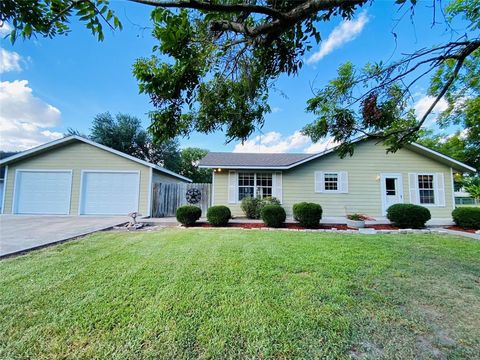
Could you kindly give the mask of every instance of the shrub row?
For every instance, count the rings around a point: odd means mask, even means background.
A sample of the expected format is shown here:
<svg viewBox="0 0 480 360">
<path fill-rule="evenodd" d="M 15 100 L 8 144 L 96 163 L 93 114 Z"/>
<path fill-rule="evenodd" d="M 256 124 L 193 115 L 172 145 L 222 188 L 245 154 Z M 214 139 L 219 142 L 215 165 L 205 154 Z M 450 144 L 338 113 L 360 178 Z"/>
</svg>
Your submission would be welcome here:
<svg viewBox="0 0 480 360">
<path fill-rule="evenodd" d="M 423 228 L 427 221 L 431 219 L 431 215 L 429 210 L 422 206 L 411 204 L 397 204 L 390 206 L 387 210 L 387 218 L 396 226 L 400 228 Z M 314 203 L 302 202 L 293 205 L 293 215 L 295 220 L 299 222 L 301 226 L 308 228 L 314 228 L 318 227 L 322 216 L 322 207 L 318 204 Z M 260 217 L 267 226 L 277 228 L 283 226 L 286 219 L 286 213 L 283 207 L 281 207 L 276 199 L 271 203 L 267 203 L 275 198 L 272 198 L 263 203 L 260 209 Z M 457 225 L 465 228 L 480 229 L 480 208 L 470 207 L 458 207 L 452 213 L 453 219 Z M 226 226 L 231 218 L 231 210 L 226 206 L 211 206 L 207 212 L 207 220 L 213 226 Z M 192 226 L 200 218 L 202 213 L 200 208 L 190 205 L 177 208 L 176 217 L 179 222 L 186 226 Z"/>
<path fill-rule="evenodd" d="M 396 204 L 389 207 L 387 211 L 387 218 L 395 225 L 401 228 L 420 228 L 424 227 L 427 221 L 431 219 L 430 211 L 426 208 L 418 205 L 408 204 Z M 453 220 L 458 226 L 469 229 L 480 229 L 480 208 L 476 207 L 460 207 L 453 210 L 452 215 Z"/>
<path fill-rule="evenodd" d="M 231 217 L 231 213 L 229 208 L 225 206 L 211 206 L 207 211 L 207 219 L 210 224 L 214 226 L 223 226 L 227 225 Z M 196 221 L 200 218 L 202 213 L 201 209 L 195 206 L 191 205 L 186 205 L 178 208 L 176 212 L 176 218 L 182 225 L 186 226 L 190 226 L 194 225 Z"/>
</svg>

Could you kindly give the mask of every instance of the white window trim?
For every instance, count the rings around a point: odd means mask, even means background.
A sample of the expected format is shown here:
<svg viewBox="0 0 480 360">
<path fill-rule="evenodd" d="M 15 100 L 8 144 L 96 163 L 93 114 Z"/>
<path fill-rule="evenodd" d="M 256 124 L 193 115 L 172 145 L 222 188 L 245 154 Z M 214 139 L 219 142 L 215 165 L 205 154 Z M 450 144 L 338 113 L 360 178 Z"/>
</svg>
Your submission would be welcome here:
<svg viewBox="0 0 480 360">
<path fill-rule="evenodd" d="M 420 205 L 424 207 L 445 207 L 445 205 L 440 205 L 440 195 L 438 192 L 438 185 L 437 187 L 438 178 L 437 173 L 432 173 L 418 172 L 420 173 L 416 173 L 416 187 L 417 205 Z M 432 176 L 433 178 L 433 189 L 432 189 L 434 193 L 434 202 L 433 204 L 427 203 L 421 203 L 420 198 L 420 190 L 421 190 L 418 183 L 419 177 L 420 176 L 426 176 Z M 444 184 L 444 192 L 445 190 L 445 182 Z"/>
<path fill-rule="evenodd" d="M 314 193 L 318 193 L 337 194 L 348 193 L 348 172 L 340 170 L 326 170 L 322 171 L 314 171 Z M 337 177 L 337 190 L 329 190 L 325 189 L 325 174 L 335 174 Z M 346 185 L 345 188 L 342 184 L 342 173 L 346 178 Z M 317 177 L 320 176 L 320 189 L 317 188 Z"/>
<path fill-rule="evenodd" d="M 244 174 L 249 174 L 253 173 L 254 177 L 254 186 L 253 184 L 254 189 L 253 198 L 257 198 L 257 174 L 267 174 L 271 175 L 272 179 L 272 185 L 271 187 L 272 191 L 272 195 L 270 196 L 274 197 L 275 195 L 275 191 L 274 187 L 273 180 L 275 176 L 275 172 L 262 172 L 241 171 L 237 173 L 239 174 L 237 175 Z M 237 189 L 237 203 L 241 203 L 239 188 L 240 188 L 239 183 L 239 175 L 237 178 L 237 185 L 236 183 Z M 251 187 L 249 186 L 241 186 L 244 187 Z"/>
</svg>

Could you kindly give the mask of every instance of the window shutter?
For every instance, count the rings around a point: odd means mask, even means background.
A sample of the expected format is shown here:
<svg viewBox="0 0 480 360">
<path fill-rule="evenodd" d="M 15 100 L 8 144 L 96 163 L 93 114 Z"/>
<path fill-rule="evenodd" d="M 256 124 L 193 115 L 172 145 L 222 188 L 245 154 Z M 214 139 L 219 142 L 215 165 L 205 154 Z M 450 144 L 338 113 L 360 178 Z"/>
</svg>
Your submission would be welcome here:
<svg viewBox="0 0 480 360">
<path fill-rule="evenodd" d="M 277 198 L 282 204 L 283 200 L 283 185 L 282 172 L 277 172 L 273 174 L 272 173 L 272 178 L 273 196 Z"/>
<path fill-rule="evenodd" d="M 445 193 L 444 178 L 444 174 L 442 173 L 436 173 L 435 178 L 435 204 L 438 206 L 445 206 Z"/>
<path fill-rule="evenodd" d="M 414 204 L 418 204 L 419 200 L 418 199 L 418 177 L 416 173 L 409 173 L 409 197 L 410 203 Z"/>
<path fill-rule="evenodd" d="M 348 172 L 339 172 L 339 192 L 342 193 L 348 193 Z"/>
<path fill-rule="evenodd" d="M 237 203 L 238 199 L 237 191 L 238 189 L 238 175 L 236 171 L 229 171 L 228 182 L 228 202 L 232 204 Z"/>
<path fill-rule="evenodd" d="M 315 192 L 322 193 L 320 192 L 324 192 L 324 187 L 323 172 L 317 171 L 314 173 L 315 181 Z"/>
</svg>

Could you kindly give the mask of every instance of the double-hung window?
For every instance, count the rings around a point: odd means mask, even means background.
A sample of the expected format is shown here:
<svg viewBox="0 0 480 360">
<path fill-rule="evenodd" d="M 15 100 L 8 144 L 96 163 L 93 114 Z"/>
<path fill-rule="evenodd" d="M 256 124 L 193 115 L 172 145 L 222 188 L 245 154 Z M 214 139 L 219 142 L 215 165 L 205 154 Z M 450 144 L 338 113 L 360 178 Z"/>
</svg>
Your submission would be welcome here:
<svg viewBox="0 0 480 360">
<path fill-rule="evenodd" d="M 257 173 L 256 176 L 256 194 L 255 196 L 260 198 L 271 197 L 272 195 L 272 174 L 270 173 Z"/>
<path fill-rule="evenodd" d="M 273 189 L 272 174 L 270 173 L 260 173 L 240 172 L 238 175 L 238 200 L 240 201 L 246 197 L 254 197 L 263 198 L 272 196 L 272 187 Z"/>
<path fill-rule="evenodd" d="M 238 176 L 238 197 L 240 201 L 244 198 L 247 197 L 254 197 L 255 191 L 255 173 L 239 173 Z"/>
<path fill-rule="evenodd" d="M 315 175 L 315 192 L 324 193 L 348 193 L 348 173 L 344 171 L 316 171 L 314 175 Z"/>
<path fill-rule="evenodd" d="M 330 173 L 324 173 L 323 177 L 324 185 L 324 190 L 327 191 L 338 191 L 339 188 L 338 179 L 339 176 L 338 173 L 332 173 L 334 172 Z"/>
<path fill-rule="evenodd" d="M 444 174 L 440 172 L 438 173 L 409 173 L 409 197 L 411 203 L 426 206 L 445 206 L 445 187 Z"/>
<path fill-rule="evenodd" d="M 435 204 L 435 196 L 434 175 L 428 175 L 418 174 L 418 181 L 419 203 L 422 204 Z"/>
</svg>

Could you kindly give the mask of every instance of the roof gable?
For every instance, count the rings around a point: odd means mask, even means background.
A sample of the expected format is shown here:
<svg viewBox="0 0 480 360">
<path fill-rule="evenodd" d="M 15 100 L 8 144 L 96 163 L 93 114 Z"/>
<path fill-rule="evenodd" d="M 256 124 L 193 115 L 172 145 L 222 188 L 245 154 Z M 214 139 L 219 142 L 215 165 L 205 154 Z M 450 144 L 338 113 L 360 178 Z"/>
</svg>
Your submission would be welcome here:
<svg viewBox="0 0 480 360">
<path fill-rule="evenodd" d="M 7 165 L 10 163 L 19 161 L 54 149 L 76 141 L 82 142 L 109 152 L 132 161 L 146 166 L 159 171 L 175 177 L 188 182 L 191 182 L 191 180 L 174 172 L 157 165 L 137 158 L 132 156 L 82 137 L 76 135 L 72 135 L 56 140 L 19 153 L 4 159 L 0 160 L 0 165 Z"/>
</svg>

